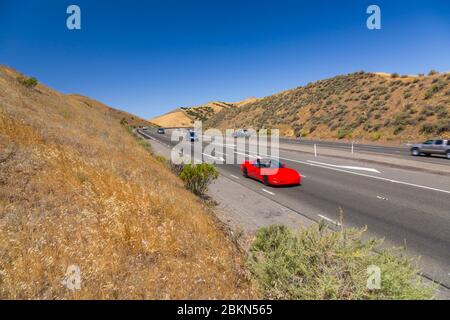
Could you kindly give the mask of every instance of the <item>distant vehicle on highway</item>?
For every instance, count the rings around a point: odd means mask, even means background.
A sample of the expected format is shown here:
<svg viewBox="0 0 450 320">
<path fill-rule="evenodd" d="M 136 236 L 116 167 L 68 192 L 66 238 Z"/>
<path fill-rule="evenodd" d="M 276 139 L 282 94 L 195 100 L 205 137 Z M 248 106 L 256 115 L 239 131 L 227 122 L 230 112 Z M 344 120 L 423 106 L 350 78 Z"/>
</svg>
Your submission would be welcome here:
<svg viewBox="0 0 450 320">
<path fill-rule="evenodd" d="M 424 143 L 412 145 L 410 150 L 412 155 L 415 156 L 424 155 L 428 156 L 432 154 L 446 155 L 447 158 L 450 159 L 450 140 L 436 139 L 434 140 L 429 140 L 424 142 Z"/>
<path fill-rule="evenodd" d="M 189 131 L 186 136 L 186 140 L 191 142 L 195 142 L 199 140 L 198 137 L 197 133 L 194 131 Z"/>
<path fill-rule="evenodd" d="M 242 173 L 244 177 L 253 178 L 262 182 L 266 185 L 278 186 L 301 185 L 302 177 L 300 173 L 293 169 L 289 168 L 284 164 L 276 160 L 270 159 L 258 159 L 254 161 L 245 161 L 241 166 Z"/>
<path fill-rule="evenodd" d="M 163 128 L 159 128 L 157 131 L 158 134 L 165 134 L 165 129 Z"/>
<path fill-rule="evenodd" d="M 234 132 L 233 132 L 232 136 L 236 138 L 237 137 L 250 137 L 252 134 L 249 130 L 245 129 L 240 129 L 238 130 Z"/>
</svg>

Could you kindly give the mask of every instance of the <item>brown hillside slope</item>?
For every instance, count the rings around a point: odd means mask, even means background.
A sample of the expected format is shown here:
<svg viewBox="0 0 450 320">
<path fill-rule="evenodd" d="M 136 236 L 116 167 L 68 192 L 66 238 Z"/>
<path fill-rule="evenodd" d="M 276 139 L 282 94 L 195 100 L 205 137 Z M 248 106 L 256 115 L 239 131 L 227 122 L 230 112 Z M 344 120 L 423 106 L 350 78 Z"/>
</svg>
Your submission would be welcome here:
<svg viewBox="0 0 450 320">
<path fill-rule="evenodd" d="M 193 125 L 195 121 L 206 121 L 223 110 L 238 108 L 258 100 L 255 98 L 250 98 L 236 103 L 218 102 L 220 101 L 213 102 L 209 102 L 203 105 L 191 107 L 185 107 L 179 108 L 161 116 L 148 120 L 154 124 L 163 127 L 189 127 Z"/>
<path fill-rule="evenodd" d="M 201 298 L 251 298 L 252 294 L 244 277 L 242 257 L 221 230 L 216 225 L 208 208 L 184 188 L 181 182 L 139 144 L 120 123 L 121 119 L 133 116 L 109 108 L 85 97 L 62 95 L 40 84 L 34 88 L 27 88 L 17 81 L 18 74 L 12 69 L 0 66 L 0 298 L 63 299 L 129 299 L 152 298 L 196 299 Z M 81 290 L 72 292 L 61 284 L 69 265 L 78 265 L 81 272 Z"/>
<path fill-rule="evenodd" d="M 448 136 L 450 132 L 450 74 L 435 74 L 417 77 L 358 72 L 312 83 L 306 86 L 287 91 L 264 98 L 240 108 L 224 110 L 216 114 L 207 121 L 207 126 L 219 128 L 279 128 L 283 136 L 298 136 L 326 139 L 355 139 L 369 141 L 407 141 L 420 140 L 432 136 Z"/>
</svg>

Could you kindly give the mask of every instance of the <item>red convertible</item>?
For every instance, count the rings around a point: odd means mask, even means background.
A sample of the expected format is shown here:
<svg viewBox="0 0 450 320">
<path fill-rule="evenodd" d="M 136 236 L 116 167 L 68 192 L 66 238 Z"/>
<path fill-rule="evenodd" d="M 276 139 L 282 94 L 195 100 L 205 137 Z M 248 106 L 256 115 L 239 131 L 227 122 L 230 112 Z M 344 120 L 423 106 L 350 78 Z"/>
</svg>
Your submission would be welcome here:
<svg viewBox="0 0 450 320">
<path fill-rule="evenodd" d="M 302 177 L 295 169 L 288 168 L 283 164 L 276 160 L 268 159 L 258 159 L 254 161 L 245 161 L 241 166 L 242 173 L 244 177 L 254 178 L 262 182 L 266 185 L 278 186 L 297 185 L 301 185 L 301 181 Z"/>
</svg>

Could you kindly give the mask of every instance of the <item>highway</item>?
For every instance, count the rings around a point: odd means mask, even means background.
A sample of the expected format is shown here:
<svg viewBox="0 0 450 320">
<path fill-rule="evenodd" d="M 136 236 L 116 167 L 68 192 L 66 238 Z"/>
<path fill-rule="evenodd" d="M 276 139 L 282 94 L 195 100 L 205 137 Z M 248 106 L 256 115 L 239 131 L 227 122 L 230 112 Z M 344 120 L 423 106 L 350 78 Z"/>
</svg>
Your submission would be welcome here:
<svg viewBox="0 0 450 320">
<path fill-rule="evenodd" d="M 410 149 L 407 145 L 395 147 L 393 146 L 386 146 L 378 145 L 362 144 L 355 142 L 353 146 L 355 152 L 371 153 L 375 154 L 388 155 L 388 156 L 406 159 L 411 159 Z M 280 142 L 292 144 L 305 145 L 311 146 L 315 144 L 319 147 L 331 148 L 341 150 L 351 150 L 352 144 L 347 142 L 331 141 L 287 138 L 280 137 Z M 430 156 L 420 156 L 415 158 L 416 161 L 448 165 L 450 166 L 450 160 L 443 155 L 434 155 Z M 416 141 L 415 143 L 423 142 L 421 141 Z"/>
<path fill-rule="evenodd" d="M 450 288 L 450 176 L 398 169 L 382 165 L 322 156 L 316 158 L 312 155 L 283 149 L 280 153 L 280 160 L 303 175 L 304 179 L 301 186 L 280 188 L 266 187 L 261 182 L 243 178 L 238 164 L 230 165 L 218 164 L 221 173 L 249 189 L 253 190 L 294 211 L 315 221 L 324 220 L 333 227 L 338 226 L 342 212 L 344 225 L 354 227 L 368 227 L 368 236 L 374 236 L 385 239 L 384 246 L 406 246 L 408 255 L 420 257 L 419 263 L 426 277 L 441 283 Z M 177 144 L 170 141 L 170 133 L 160 135 L 150 129 L 145 131 L 147 135 L 169 146 Z M 232 149 L 233 154 L 250 154 L 245 150 L 241 150 L 232 145 L 226 145 Z M 227 150 L 223 152 L 217 151 L 213 156 L 226 159 Z M 392 156 L 384 150 L 386 157 Z"/>
</svg>

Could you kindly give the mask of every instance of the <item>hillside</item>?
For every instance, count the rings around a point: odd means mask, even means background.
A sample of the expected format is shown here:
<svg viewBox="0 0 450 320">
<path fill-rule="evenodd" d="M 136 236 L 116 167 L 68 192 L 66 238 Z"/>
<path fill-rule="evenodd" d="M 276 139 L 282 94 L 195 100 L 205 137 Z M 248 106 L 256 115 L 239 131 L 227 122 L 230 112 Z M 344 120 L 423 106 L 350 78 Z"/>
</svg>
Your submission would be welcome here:
<svg viewBox="0 0 450 320">
<path fill-rule="evenodd" d="M 19 83 L 21 75 L 12 69 L 1 66 L 0 71 L 0 299 L 174 299 L 249 298 L 254 297 L 243 271 L 243 259 L 239 252 L 215 222 L 209 208 L 184 188 L 182 182 L 144 148 L 125 128 L 124 124 L 147 125 L 146 121 L 82 96 L 61 94 L 41 84 L 27 87 L 25 82 Z M 71 292 L 62 283 L 69 265 L 79 266 L 81 274 L 81 290 Z"/>
<path fill-rule="evenodd" d="M 148 120 L 152 123 L 158 126 L 165 127 L 191 127 L 195 121 L 206 121 L 223 110 L 233 109 L 241 107 L 258 100 L 255 98 L 250 98 L 236 103 L 218 102 L 210 102 L 202 105 L 191 107 L 182 107 L 158 117 Z"/>
<path fill-rule="evenodd" d="M 360 72 L 320 81 L 260 99 L 243 107 L 223 110 L 208 119 L 207 126 L 221 129 L 230 128 L 279 128 L 281 135 L 325 139 L 353 139 L 365 141 L 393 141 L 397 142 L 421 140 L 433 136 L 448 136 L 450 132 L 450 74 L 440 74 L 433 72 L 426 76 L 401 76 L 394 74 Z"/>
</svg>

